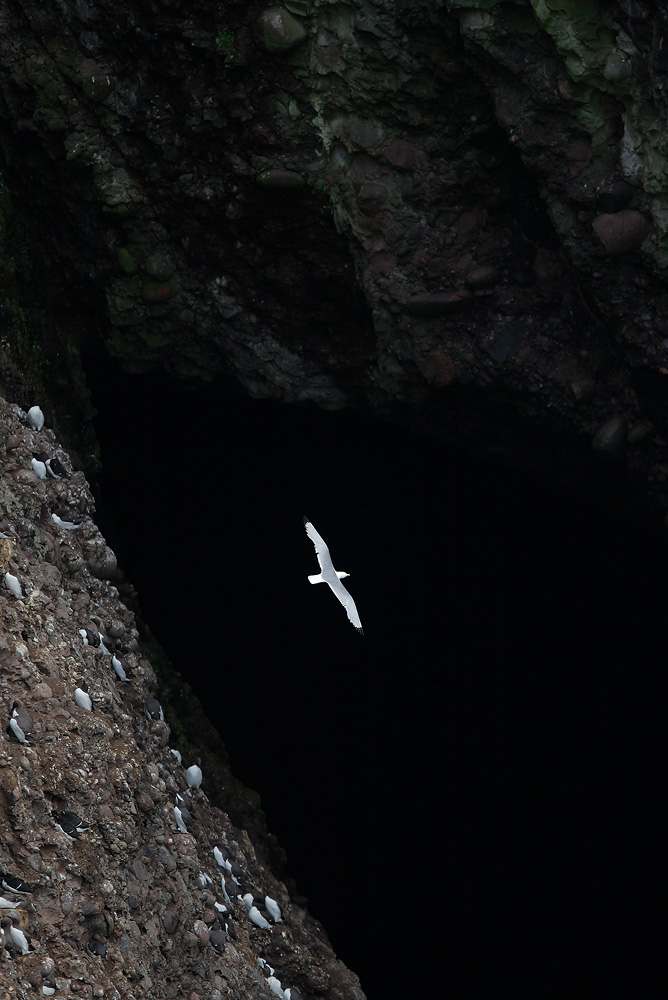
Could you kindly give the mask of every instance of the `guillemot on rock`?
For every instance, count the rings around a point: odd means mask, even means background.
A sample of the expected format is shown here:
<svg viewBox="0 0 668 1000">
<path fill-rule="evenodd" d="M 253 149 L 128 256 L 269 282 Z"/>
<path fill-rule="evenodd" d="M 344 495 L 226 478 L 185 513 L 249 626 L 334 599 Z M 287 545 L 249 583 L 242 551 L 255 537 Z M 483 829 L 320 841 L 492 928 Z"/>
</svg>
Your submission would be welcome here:
<svg viewBox="0 0 668 1000">
<path fill-rule="evenodd" d="M 8 728 L 13 734 L 19 742 L 30 745 L 35 741 L 36 737 L 34 730 L 34 726 L 31 718 L 25 710 L 23 702 L 17 699 L 12 703 L 12 717 L 10 718 Z"/>
<path fill-rule="evenodd" d="M 47 477 L 47 470 L 46 465 L 39 456 L 35 455 L 34 456 L 31 461 L 31 467 L 41 481 Z"/>
<path fill-rule="evenodd" d="M 8 917 L 4 917 L 0 922 L 5 938 L 5 942 L 12 948 L 20 950 L 22 955 L 28 954 L 30 950 L 28 938 L 22 930 L 14 924 L 13 920 Z"/>
<path fill-rule="evenodd" d="M 8 909 L 17 910 L 22 908 L 26 904 L 22 897 L 16 897 L 10 898 L 0 895 L 0 909 Z"/>
<path fill-rule="evenodd" d="M 49 459 L 46 459 L 45 464 L 46 470 L 49 476 L 57 480 L 69 477 L 63 465 L 57 457 L 53 457 Z"/>
<path fill-rule="evenodd" d="M 130 682 L 134 677 L 134 673 L 132 669 L 125 659 L 116 655 L 116 653 L 111 653 L 113 668 L 119 679 L 124 682 Z"/>
<path fill-rule="evenodd" d="M 267 930 L 271 930 L 271 923 L 255 904 L 253 895 L 250 893 L 245 893 L 242 898 L 247 910 L 248 916 L 252 923 L 261 929 Z"/>
<path fill-rule="evenodd" d="M 6 586 L 17 599 L 23 599 L 24 595 L 19 581 L 17 577 L 7 571 L 4 578 Z"/>
<path fill-rule="evenodd" d="M 44 425 L 45 418 L 43 412 L 39 406 L 40 405 L 33 405 L 27 412 L 27 417 L 29 425 L 35 430 L 40 431 Z"/>
<path fill-rule="evenodd" d="M 79 840 L 79 834 L 89 829 L 91 825 L 69 810 L 53 810 L 52 814 L 56 827 L 71 840 Z"/>
<path fill-rule="evenodd" d="M 32 894 L 35 888 L 19 877 L 10 874 L 5 871 L 0 870 L 0 886 L 4 889 L 16 894 Z"/>
<path fill-rule="evenodd" d="M 145 707 L 146 714 L 149 719 L 158 720 L 164 722 L 164 715 L 162 707 L 157 699 L 153 696 L 149 695 L 146 700 Z"/>
<path fill-rule="evenodd" d="M 93 705 L 92 700 L 89 694 L 86 682 L 82 681 L 80 686 L 75 689 L 74 696 L 75 701 L 78 706 L 83 708 L 88 711 L 93 711 Z"/>
<path fill-rule="evenodd" d="M 198 764 L 193 764 L 185 771 L 186 782 L 190 788 L 198 789 L 201 785 L 203 776 L 202 771 Z"/>
<path fill-rule="evenodd" d="M 57 509 L 52 512 L 51 518 L 57 525 L 66 530 L 74 530 L 80 528 L 84 520 L 84 517 L 79 515 L 74 515 L 62 509 Z"/>
</svg>

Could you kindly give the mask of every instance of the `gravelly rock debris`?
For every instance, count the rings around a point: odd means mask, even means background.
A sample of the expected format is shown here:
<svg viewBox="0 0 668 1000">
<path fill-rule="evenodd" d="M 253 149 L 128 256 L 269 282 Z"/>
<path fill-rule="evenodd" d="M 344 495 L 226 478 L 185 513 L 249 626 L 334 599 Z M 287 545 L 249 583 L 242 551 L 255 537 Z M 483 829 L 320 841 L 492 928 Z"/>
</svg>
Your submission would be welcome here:
<svg viewBox="0 0 668 1000">
<path fill-rule="evenodd" d="M 0 713 L 4 714 L 0 751 L 0 871 L 3 875 L 0 974 L 3 1000 L 41 995 L 115 998 L 119 1000 L 257 998 L 364 1000 L 358 979 L 335 956 L 319 923 L 290 899 L 286 887 L 263 865 L 246 831 L 238 829 L 206 796 L 206 773 L 201 787 L 188 786 L 185 763 L 169 750 L 170 731 L 155 705 L 156 676 L 140 647 L 136 623 L 111 580 L 116 560 L 94 522 L 94 503 L 83 473 L 72 470 L 70 460 L 48 427 L 36 431 L 21 408 L 0 399 L 0 569 L 21 581 L 22 598 L 0 582 Z M 55 455 L 69 473 L 67 479 L 40 479 L 30 464 L 34 451 Z M 31 742 L 21 742 L 7 726 L 17 699 L 34 722 Z M 50 517 L 54 507 L 82 519 L 75 530 L 62 527 Z M 77 704 L 74 691 L 86 684 L 93 710 Z M 250 921 L 249 893 L 269 930 Z M 133 672 L 125 683 L 111 663 L 115 657 Z"/>
</svg>

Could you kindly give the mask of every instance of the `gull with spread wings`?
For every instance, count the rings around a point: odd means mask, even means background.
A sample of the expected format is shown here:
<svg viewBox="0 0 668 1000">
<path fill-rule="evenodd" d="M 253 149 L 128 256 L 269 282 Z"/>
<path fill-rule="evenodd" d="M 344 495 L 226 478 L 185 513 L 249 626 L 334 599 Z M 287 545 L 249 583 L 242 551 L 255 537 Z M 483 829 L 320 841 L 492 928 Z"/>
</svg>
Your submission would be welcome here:
<svg viewBox="0 0 668 1000">
<path fill-rule="evenodd" d="M 358 613 L 353 599 L 340 581 L 351 574 L 335 570 L 327 545 L 308 518 L 304 516 L 303 520 L 307 534 L 313 543 L 321 570 L 320 574 L 308 576 L 309 582 L 313 584 L 324 582 L 328 584 L 332 591 L 345 608 L 349 619 L 359 633 L 363 635 L 363 631 Z"/>
</svg>

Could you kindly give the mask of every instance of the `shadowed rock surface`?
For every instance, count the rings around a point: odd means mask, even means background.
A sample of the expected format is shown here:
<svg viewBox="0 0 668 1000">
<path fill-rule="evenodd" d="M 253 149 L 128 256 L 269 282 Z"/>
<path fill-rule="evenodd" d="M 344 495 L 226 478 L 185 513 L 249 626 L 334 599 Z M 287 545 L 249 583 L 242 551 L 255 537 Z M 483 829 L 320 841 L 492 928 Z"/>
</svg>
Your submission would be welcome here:
<svg viewBox="0 0 668 1000">
<path fill-rule="evenodd" d="M 293 988 L 295 996 L 364 1000 L 357 978 L 336 959 L 321 926 L 296 902 L 272 872 L 281 853 L 267 832 L 253 796 L 230 775 L 220 740 L 212 753 L 210 726 L 195 718 L 181 685 L 178 727 L 189 735 L 175 741 L 166 722 L 148 718 L 144 703 L 156 687 L 156 674 L 139 642 L 135 618 L 119 597 L 116 559 L 95 525 L 93 499 L 81 471 L 63 480 L 39 479 L 29 465 L 33 450 L 49 450 L 71 471 L 70 460 L 48 427 L 35 432 L 21 409 L 0 399 L 0 509 L 5 517 L 0 525 L 0 722 L 0 870 L 25 880 L 35 889 L 29 896 L 3 892 L 16 909 L 3 905 L 2 914 L 16 917 L 33 942 L 25 956 L 0 946 L 2 997 L 26 997 L 54 985 L 58 996 L 74 994 L 134 1000 L 183 996 L 211 1000 L 223 997 L 267 998 L 279 995 L 266 984 L 269 965 L 284 989 Z M 279 902 L 283 919 L 268 930 L 254 927 L 238 894 L 248 892 L 261 902 L 266 894 Z M 15 699 L 21 700 L 35 727 L 30 746 L 5 732 Z M 201 789 L 187 788 L 186 774 L 201 727 L 204 780 Z M 66 531 L 51 520 L 54 506 L 83 516 L 81 527 Z M 122 684 L 113 668 L 111 650 L 135 673 L 132 681 Z M 178 794 L 187 797 L 187 832 L 182 831 L 174 812 Z M 216 863 L 213 846 L 222 846 L 236 866 L 231 874 Z M 94 707 L 90 712 L 75 703 L 74 693 L 85 682 Z M 19 580 L 24 598 L 17 598 L 3 582 L 7 571 Z M 72 812 L 89 827 L 79 831 L 58 814 Z M 241 830 L 214 802 L 229 803 L 229 811 L 246 823 Z M 232 927 L 221 944 L 223 912 L 233 913 Z M 183 763 L 170 751 L 170 739 L 183 749 Z M 162 692 L 169 694 L 170 675 L 161 673 Z M 110 653 L 93 644 L 100 632 Z M 79 629 L 90 629 L 91 643 L 85 645 Z M 227 899 L 220 880 L 226 876 Z"/>
<path fill-rule="evenodd" d="M 29 206 L 30 231 L 43 263 L 18 267 L 23 289 L 38 289 L 58 354 L 67 342 L 71 379 L 83 344 L 100 343 L 131 372 L 160 366 L 189 381 L 227 372 L 255 396 L 364 408 L 447 437 L 470 450 L 511 462 L 621 505 L 647 501 L 657 515 L 666 511 L 665 380 L 667 371 L 665 70 L 661 26 L 668 22 L 665 2 L 565 5 L 556 3 L 328 2 L 294 0 L 278 5 L 200 2 L 45 4 L 2 0 L 0 78 L 2 171 L 15 197 Z M 591 441 L 609 420 L 624 421 L 625 432 L 610 453 L 618 479 L 592 467 Z"/>
</svg>

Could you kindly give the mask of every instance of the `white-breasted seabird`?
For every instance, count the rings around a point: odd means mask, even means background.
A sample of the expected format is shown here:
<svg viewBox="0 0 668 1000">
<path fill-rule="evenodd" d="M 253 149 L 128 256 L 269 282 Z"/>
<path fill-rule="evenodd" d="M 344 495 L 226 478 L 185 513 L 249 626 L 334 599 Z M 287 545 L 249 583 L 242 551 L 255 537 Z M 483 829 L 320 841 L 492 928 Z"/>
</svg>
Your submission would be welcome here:
<svg viewBox="0 0 668 1000">
<path fill-rule="evenodd" d="M 78 631 L 82 638 L 85 646 L 89 646 L 95 648 L 99 647 L 101 639 L 100 634 L 94 630 L 86 628 L 80 628 Z"/>
<path fill-rule="evenodd" d="M 7 571 L 4 578 L 6 586 L 17 599 L 22 599 L 24 596 L 20 583 L 17 577 Z"/>
<path fill-rule="evenodd" d="M 146 714 L 149 719 L 163 721 L 164 723 L 164 715 L 162 707 L 157 699 L 154 696 L 150 695 L 146 698 L 145 707 Z"/>
<path fill-rule="evenodd" d="M 188 767 L 185 773 L 186 782 L 190 788 L 199 789 L 201 785 L 203 776 L 202 771 L 198 764 L 194 764 Z"/>
<path fill-rule="evenodd" d="M 51 518 L 57 525 L 66 530 L 74 530 L 80 528 L 84 520 L 84 517 L 79 515 L 74 515 L 66 511 L 60 509 L 52 512 Z"/>
<path fill-rule="evenodd" d="M 302 996 L 298 989 L 294 987 L 290 988 L 285 988 L 284 993 L 285 1000 L 302 1000 Z"/>
<path fill-rule="evenodd" d="M 230 859 L 230 853 L 227 848 L 223 845 L 220 848 L 218 845 L 214 845 L 213 852 L 215 860 L 220 867 L 231 873 L 232 871 L 232 865 Z"/>
<path fill-rule="evenodd" d="M 33 470 L 37 475 L 40 480 L 44 480 L 47 476 L 47 471 L 46 464 L 39 458 L 36 456 L 31 459 L 31 466 Z"/>
<path fill-rule="evenodd" d="M 209 885 L 213 885 L 213 881 L 208 874 L 204 872 L 200 872 L 196 878 L 196 883 L 199 888 L 205 888 Z M 214 904 L 214 906 L 218 906 L 220 904 Z"/>
<path fill-rule="evenodd" d="M 34 730 L 34 726 L 31 718 L 25 710 L 23 702 L 19 700 L 14 700 L 12 707 L 12 716 L 9 721 L 9 729 L 19 742 L 30 745 L 35 741 L 36 737 Z"/>
<path fill-rule="evenodd" d="M 280 981 L 273 974 L 266 979 L 267 984 L 272 991 L 280 1000 L 284 1000 L 285 995 Z"/>
<path fill-rule="evenodd" d="M 226 933 L 216 921 L 209 930 L 209 942 L 216 953 L 221 954 L 225 951 L 226 939 Z"/>
<path fill-rule="evenodd" d="M 49 459 L 46 459 L 45 463 L 46 470 L 49 476 L 57 480 L 69 477 L 63 465 L 57 457 L 53 457 Z"/>
<path fill-rule="evenodd" d="M 174 748 L 169 747 L 169 751 L 177 760 L 180 765 L 182 762 L 182 756 L 179 750 L 175 748 Z"/>
<path fill-rule="evenodd" d="M 22 955 L 28 954 L 30 950 L 28 938 L 21 928 L 16 926 L 11 918 L 5 916 L 0 922 L 5 937 L 5 941 L 10 947 L 20 950 Z"/>
<path fill-rule="evenodd" d="M 245 893 L 242 898 L 247 910 L 248 916 L 252 923 L 262 929 L 271 930 L 271 922 L 261 913 L 259 908 L 255 905 L 252 893 Z"/>
<path fill-rule="evenodd" d="M 177 804 L 173 808 L 174 815 L 177 826 L 180 832 L 185 833 L 189 832 L 186 825 L 186 820 L 191 819 L 191 815 L 185 807 L 182 810 Z"/>
<path fill-rule="evenodd" d="M 307 576 L 311 584 L 326 582 L 332 591 L 345 608 L 349 619 L 359 633 L 364 634 L 354 600 L 340 581 L 351 574 L 335 570 L 327 545 L 308 518 L 304 516 L 303 520 L 307 534 L 313 543 L 321 570 L 320 574 Z"/>
<path fill-rule="evenodd" d="M 89 694 L 86 682 L 82 681 L 80 685 L 74 690 L 74 698 L 77 705 L 82 708 L 90 712 L 93 710 L 93 705 L 92 700 Z"/>
<path fill-rule="evenodd" d="M 19 877 L 10 874 L 4 871 L 0 871 L 0 886 L 4 889 L 16 894 L 24 895 L 33 893 L 34 887 Z"/>
<path fill-rule="evenodd" d="M 264 905 L 271 918 L 276 922 L 282 922 L 282 913 L 279 904 L 271 897 L 265 894 L 264 901 Z"/>
<path fill-rule="evenodd" d="M 52 814 L 56 827 L 62 832 L 71 840 L 79 840 L 79 834 L 90 828 L 90 824 L 83 820 L 76 814 L 68 810 L 53 810 Z"/>
<path fill-rule="evenodd" d="M 129 683 L 134 677 L 134 673 L 132 669 L 125 659 L 119 656 L 115 653 L 111 653 L 111 660 L 113 668 L 118 677 L 121 681 Z"/>
<path fill-rule="evenodd" d="M 14 896 L 11 898 L 0 895 L 0 909 L 20 909 L 25 903 L 22 897 L 18 897 Z"/>
<path fill-rule="evenodd" d="M 40 431 L 44 425 L 44 415 L 39 405 L 33 405 L 27 412 L 27 417 L 29 425 L 35 430 Z"/>
</svg>

